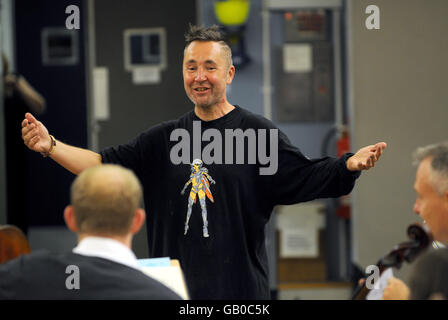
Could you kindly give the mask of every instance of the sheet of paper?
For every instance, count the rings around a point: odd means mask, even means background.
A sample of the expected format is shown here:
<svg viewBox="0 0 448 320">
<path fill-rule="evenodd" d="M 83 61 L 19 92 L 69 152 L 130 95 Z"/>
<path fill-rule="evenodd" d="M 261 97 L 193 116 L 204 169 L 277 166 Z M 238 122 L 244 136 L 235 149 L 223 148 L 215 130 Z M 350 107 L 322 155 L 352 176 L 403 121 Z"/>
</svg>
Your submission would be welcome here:
<svg viewBox="0 0 448 320">
<path fill-rule="evenodd" d="M 379 288 L 370 290 L 369 294 L 366 296 L 366 300 L 381 300 L 382 298 L 383 292 L 387 285 L 387 282 L 389 278 L 393 277 L 393 268 L 389 268 L 384 271 L 383 272 L 378 280 L 379 282 Z"/>
<path fill-rule="evenodd" d="M 164 267 L 141 267 L 142 271 L 149 276 L 159 281 L 169 288 L 171 289 L 184 299 L 188 301 L 189 297 L 186 285 L 182 271 L 179 266 L 166 266 Z"/>
<path fill-rule="evenodd" d="M 142 259 L 138 259 L 138 265 L 142 267 L 158 267 L 171 266 L 171 262 L 169 257 L 163 257 L 159 258 L 154 258 Z"/>
<path fill-rule="evenodd" d="M 296 228 L 292 229 L 282 229 L 280 233 L 280 258 L 297 258 L 301 257 L 312 258 L 318 257 L 319 252 L 318 247 L 318 233 L 317 229 L 313 228 L 306 229 L 304 228 Z"/>
<path fill-rule="evenodd" d="M 96 67 L 93 71 L 93 102 L 94 116 L 95 120 L 108 120 L 110 116 L 109 111 L 109 79 L 108 68 L 104 67 Z"/>
<path fill-rule="evenodd" d="M 160 69 L 157 67 L 139 67 L 132 70 L 133 82 L 135 84 L 155 84 L 160 83 L 161 79 L 160 73 Z"/>
<path fill-rule="evenodd" d="M 310 44 L 285 44 L 283 47 L 283 64 L 285 72 L 308 72 L 312 71 L 313 67 L 312 62 L 312 48 Z"/>
</svg>

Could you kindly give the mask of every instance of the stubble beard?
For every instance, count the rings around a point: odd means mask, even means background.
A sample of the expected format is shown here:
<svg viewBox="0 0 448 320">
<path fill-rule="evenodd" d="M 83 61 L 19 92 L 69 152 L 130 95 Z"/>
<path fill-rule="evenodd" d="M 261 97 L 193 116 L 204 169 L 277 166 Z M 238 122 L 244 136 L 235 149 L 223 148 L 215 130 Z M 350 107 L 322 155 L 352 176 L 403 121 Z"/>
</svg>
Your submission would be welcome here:
<svg viewBox="0 0 448 320">
<path fill-rule="evenodd" d="M 193 102 L 195 106 L 205 111 L 208 111 L 212 109 L 215 105 L 219 104 L 220 100 L 221 99 L 216 99 L 213 95 L 210 97 L 212 98 L 207 101 L 208 102 L 198 103 L 195 98 L 195 97 L 193 92 L 190 96 L 189 94 L 189 99 Z"/>
</svg>

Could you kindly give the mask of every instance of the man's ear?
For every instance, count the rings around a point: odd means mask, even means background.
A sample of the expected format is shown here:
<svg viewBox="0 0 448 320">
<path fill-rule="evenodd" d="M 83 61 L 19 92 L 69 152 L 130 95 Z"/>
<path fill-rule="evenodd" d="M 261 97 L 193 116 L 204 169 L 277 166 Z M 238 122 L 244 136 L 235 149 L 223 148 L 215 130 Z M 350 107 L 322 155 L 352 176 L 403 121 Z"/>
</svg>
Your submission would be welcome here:
<svg viewBox="0 0 448 320">
<path fill-rule="evenodd" d="M 136 211 L 132 221 L 130 232 L 133 234 L 137 234 L 143 225 L 144 224 L 146 215 L 144 210 L 140 208 L 139 207 Z"/>
<path fill-rule="evenodd" d="M 66 207 L 64 211 L 64 219 L 67 226 L 70 230 L 76 233 L 79 231 L 76 224 L 75 217 L 75 212 L 73 206 L 70 205 Z"/>
<path fill-rule="evenodd" d="M 226 84 L 229 85 L 232 83 L 235 73 L 235 68 L 232 64 L 232 67 L 231 65 L 228 71 Z"/>
</svg>

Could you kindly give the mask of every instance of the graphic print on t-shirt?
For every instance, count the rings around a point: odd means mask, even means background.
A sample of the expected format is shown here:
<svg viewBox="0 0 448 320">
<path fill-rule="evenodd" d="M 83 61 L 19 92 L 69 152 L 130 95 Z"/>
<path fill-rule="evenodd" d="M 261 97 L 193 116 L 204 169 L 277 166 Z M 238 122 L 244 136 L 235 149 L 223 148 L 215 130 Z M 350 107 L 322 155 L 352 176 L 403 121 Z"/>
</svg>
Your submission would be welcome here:
<svg viewBox="0 0 448 320">
<path fill-rule="evenodd" d="M 188 204 L 187 215 L 185 225 L 184 235 L 186 235 L 189 227 L 189 221 L 192 211 L 192 207 L 196 202 L 196 195 L 199 199 L 199 202 L 201 207 L 203 223 L 203 237 L 209 237 L 206 204 L 206 196 L 213 204 L 214 200 L 211 193 L 209 180 L 212 184 L 216 184 L 212 177 L 208 173 L 208 169 L 203 166 L 203 162 L 199 159 L 195 159 L 191 164 L 191 170 L 190 179 L 186 183 L 184 187 L 181 192 L 182 196 L 190 183 L 192 185 L 188 199 Z"/>
</svg>

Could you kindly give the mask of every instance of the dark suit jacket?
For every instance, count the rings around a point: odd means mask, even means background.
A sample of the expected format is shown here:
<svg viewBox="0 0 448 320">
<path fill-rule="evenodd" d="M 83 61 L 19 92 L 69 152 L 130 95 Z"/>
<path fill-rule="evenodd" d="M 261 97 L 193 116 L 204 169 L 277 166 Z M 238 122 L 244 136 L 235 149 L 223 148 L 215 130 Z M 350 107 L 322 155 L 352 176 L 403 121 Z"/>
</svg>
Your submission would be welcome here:
<svg viewBox="0 0 448 320">
<path fill-rule="evenodd" d="M 90 257 L 72 253 L 52 254 L 47 251 L 37 251 L 28 255 L 23 255 L 16 259 L 0 265 L 0 299 L 140 299 L 177 300 L 181 299 L 178 295 L 158 281 L 131 267 L 105 259 L 96 257 Z M 73 288 L 76 283 L 75 274 L 79 274 L 79 289 L 69 289 L 67 287 Z M 69 265 L 76 266 L 79 273 Z"/>
</svg>

